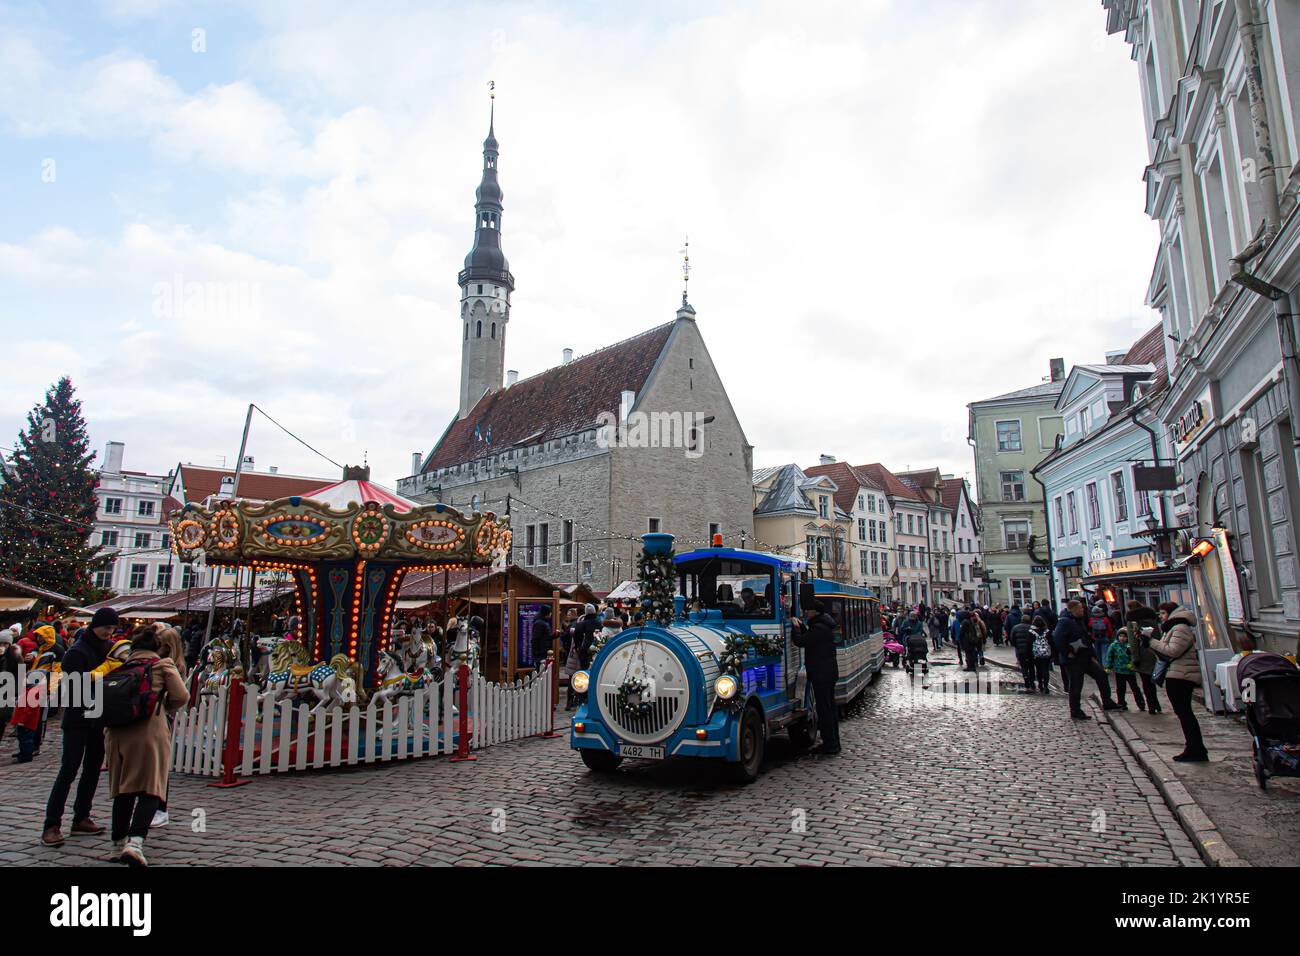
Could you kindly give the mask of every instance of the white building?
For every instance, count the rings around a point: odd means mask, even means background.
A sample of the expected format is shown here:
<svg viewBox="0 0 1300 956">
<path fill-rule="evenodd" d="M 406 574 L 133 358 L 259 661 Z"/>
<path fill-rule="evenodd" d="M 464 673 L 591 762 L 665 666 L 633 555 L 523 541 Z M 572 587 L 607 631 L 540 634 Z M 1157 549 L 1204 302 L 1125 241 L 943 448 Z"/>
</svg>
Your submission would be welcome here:
<svg viewBox="0 0 1300 956">
<path fill-rule="evenodd" d="M 956 600 L 962 603 L 983 603 L 984 596 L 980 590 L 980 584 L 976 576 L 976 569 L 983 566 L 980 526 L 978 510 L 971 497 L 969 486 L 965 479 L 952 476 L 943 476 L 943 498 L 952 515 L 953 549 L 956 568 Z"/>
<path fill-rule="evenodd" d="M 880 484 L 863 472 L 828 455 L 822 455 L 818 465 L 804 470 L 808 476 L 830 478 L 836 485 L 834 499 L 837 507 L 850 518 L 849 537 L 851 553 L 848 558 L 851 583 L 871 590 L 881 600 L 890 600 L 890 581 L 894 570 L 892 566 L 892 513 L 886 491 Z"/>
<path fill-rule="evenodd" d="M 1122 33 L 1137 65 L 1147 133 L 1146 211 L 1161 227 L 1147 303 L 1161 315 L 1170 385 L 1158 414 L 1171 433 L 1178 489 L 1173 523 L 1217 541 L 1212 559 L 1189 564 L 1208 644 L 1227 649 L 1233 632 L 1248 624 L 1264 649 L 1293 652 L 1300 623 L 1300 469 L 1296 466 L 1300 426 L 1300 365 L 1295 358 L 1300 290 L 1300 2 L 1286 0 L 1103 0 L 1109 33 Z"/>
<path fill-rule="evenodd" d="M 155 475 L 123 469 L 124 443 L 108 442 L 95 493 L 98 501 L 96 520 L 90 543 L 100 545 L 111 558 L 110 562 L 95 574 L 94 586 L 120 593 L 154 591 L 163 592 L 181 586 L 179 564 L 172 553 L 166 517 L 170 510 L 165 505 L 171 475 Z"/>
</svg>

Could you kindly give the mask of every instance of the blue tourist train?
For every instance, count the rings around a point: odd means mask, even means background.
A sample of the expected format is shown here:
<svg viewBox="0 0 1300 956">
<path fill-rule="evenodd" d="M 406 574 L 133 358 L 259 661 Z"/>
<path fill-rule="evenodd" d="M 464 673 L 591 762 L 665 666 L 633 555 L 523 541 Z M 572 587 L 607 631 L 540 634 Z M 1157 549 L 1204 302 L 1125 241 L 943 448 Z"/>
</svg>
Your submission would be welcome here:
<svg viewBox="0 0 1300 956">
<path fill-rule="evenodd" d="M 627 628 L 599 649 L 587 670 L 573 675 L 573 690 L 587 695 L 571 722 L 571 745 L 593 771 L 611 771 L 625 758 L 707 757 L 727 761 L 732 775 L 743 783 L 754 780 L 760 771 L 770 735 L 785 732 L 798 750 L 810 747 L 816 730 L 812 691 L 804 670 L 802 651 L 793 643 L 791 617 L 806 619 L 803 611 L 814 598 L 839 622 L 837 703 L 844 705 L 857 697 L 882 669 L 884 650 L 879 601 L 862 588 L 812 577 L 807 562 L 792 557 L 716 546 L 675 556 L 676 593 L 673 624 Z"/>
</svg>

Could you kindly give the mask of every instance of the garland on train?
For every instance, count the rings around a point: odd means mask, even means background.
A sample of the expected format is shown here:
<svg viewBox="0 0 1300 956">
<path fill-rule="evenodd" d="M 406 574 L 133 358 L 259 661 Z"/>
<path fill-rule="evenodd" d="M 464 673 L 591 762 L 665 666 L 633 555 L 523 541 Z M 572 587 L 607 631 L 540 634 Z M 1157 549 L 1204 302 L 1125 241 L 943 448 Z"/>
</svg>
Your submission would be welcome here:
<svg viewBox="0 0 1300 956">
<path fill-rule="evenodd" d="M 782 639 L 766 635 L 756 634 L 732 633 L 725 637 L 723 650 L 718 659 L 721 674 L 730 674 L 738 683 L 743 683 L 743 671 L 745 662 L 751 657 L 780 657 L 784 652 L 784 643 Z M 738 710 L 744 703 L 743 694 L 738 693 L 724 705 L 733 710 Z"/>
<path fill-rule="evenodd" d="M 675 550 L 669 549 L 666 553 L 658 554 L 642 553 L 638 560 L 638 579 L 641 595 L 641 605 L 647 622 L 666 627 L 673 624 L 676 576 L 674 566 Z"/>
<path fill-rule="evenodd" d="M 617 693 L 617 699 L 619 707 L 624 713 L 636 718 L 642 718 L 648 716 L 653 709 L 652 704 L 646 696 L 649 686 L 645 681 L 634 677 L 628 677 L 619 687 Z"/>
</svg>

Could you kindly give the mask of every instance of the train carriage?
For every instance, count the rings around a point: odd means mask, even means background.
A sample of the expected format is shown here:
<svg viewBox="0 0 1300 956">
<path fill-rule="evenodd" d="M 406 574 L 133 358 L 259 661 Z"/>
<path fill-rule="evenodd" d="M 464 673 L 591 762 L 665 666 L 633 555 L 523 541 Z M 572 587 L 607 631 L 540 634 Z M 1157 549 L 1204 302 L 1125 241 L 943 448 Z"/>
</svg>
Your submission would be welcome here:
<svg viewBox="0 0 1300 956">
<path fill-rule="evenodd" d="M 598 650 L 588 670 L 573 676 L 574 689 L 587 696 L 571 721 L 571 745 L 593 770 L 613 770 L 625 758 L 701 757 L 726 760 L 738 779 L 748 782 L 758 775 L 769 736 L 785 732 L 799 749 L 810 746 L 816 731 L 812 692 L 804 671 L 802 651 L 792 642 L 792 622 L 815 598 L 839 623 L 837 703 L 846 704 L 858 695 L 881 669 L 884 653 L 879 602 L 863 589 L 810 577 L 807 562 L 787 556 L 717 547 L 676 555 L 677 592 L 673 624 L 630 628 Z"/>
</svg>

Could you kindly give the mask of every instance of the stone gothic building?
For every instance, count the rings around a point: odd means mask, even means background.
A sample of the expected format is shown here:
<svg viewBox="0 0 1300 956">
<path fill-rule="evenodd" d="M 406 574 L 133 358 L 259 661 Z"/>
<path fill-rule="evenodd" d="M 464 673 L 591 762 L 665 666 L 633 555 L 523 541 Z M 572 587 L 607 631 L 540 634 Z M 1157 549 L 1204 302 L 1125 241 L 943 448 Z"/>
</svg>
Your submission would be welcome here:
<svg viewBox="0 0 1300 956">
<path fill-rule="evenodd" d="M 514 562 L 556 583 L 583 583 L 601 592 L 635 576 L 640 535 L 651 530 L 676 534 L 679 550 L 704 544 L 717 532 L 731 546 L 753 538 L 752 453 L 685 294 L 673 320 L 577 359 L 566 349 L 563 363 L 523 380 L 506 371 L 506 335 L 515 283 L 502 247 L 502 192 L 498 179 L 499 146 L 492 123 L 484 145 L 482 179 L 477 191 L 475 238 L 460 275 L 462 363 L 458 412 L 428 455 L 413 457 L 413 474 L 398 481 L 399 493 L 421 501 L 441 501 L 456 507 L 509 514 L 514 532 Z"/>
</svg>

